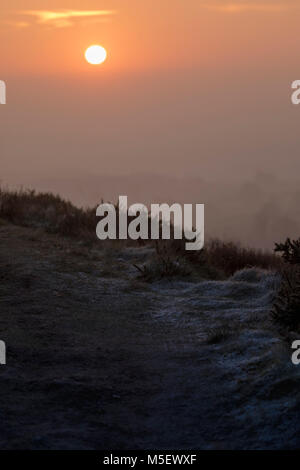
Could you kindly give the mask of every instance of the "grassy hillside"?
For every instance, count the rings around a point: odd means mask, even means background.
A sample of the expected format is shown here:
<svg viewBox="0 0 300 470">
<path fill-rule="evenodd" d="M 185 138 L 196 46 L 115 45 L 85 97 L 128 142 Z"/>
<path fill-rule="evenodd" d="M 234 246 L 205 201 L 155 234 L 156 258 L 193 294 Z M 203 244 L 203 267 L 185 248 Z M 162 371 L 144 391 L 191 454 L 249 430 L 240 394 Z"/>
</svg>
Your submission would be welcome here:
<svg viewBox="0 0 300 470">
<path fill-rule="evenodd" d="M 1 402 L 0 449 L 41 449 L 173 449 L 278 449 L 299 447 L 300 425 L 297 417 L 300 370 L 292 364 L 290 346 L 283 338 L 270 313 L 280 282 L 281 260 L 276 256 L 242 248 L 230 243 L 211 241 L 201 253 L 188 254 L 176 242 L 148 244 L 119 241 L 101 242 L 95 238 L 95 210 L 81 210 L 55 196 L 25 192 L 13 193 L 2 191 L 0 201 L 0 338 L 7 344 L 7 365 L 0 368 L 1 381 L 0 394 Z"/>
</svg>

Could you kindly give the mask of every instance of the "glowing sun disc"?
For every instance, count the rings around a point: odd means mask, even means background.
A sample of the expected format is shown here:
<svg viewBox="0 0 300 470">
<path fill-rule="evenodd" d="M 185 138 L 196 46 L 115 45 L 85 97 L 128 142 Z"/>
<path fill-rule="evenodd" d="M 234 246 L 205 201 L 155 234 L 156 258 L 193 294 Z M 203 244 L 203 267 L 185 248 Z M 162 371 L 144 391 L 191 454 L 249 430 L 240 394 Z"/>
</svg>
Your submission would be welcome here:
<svg viewBox="0 0 300 470">
<path fill-rule="evenodd" d="M 102 63 L 106 60 L 107 56 L 107 53 L 105 49 L 101 46 L 97 45 L 93 45 L 88 48 L 85 53 L 85 57 L 88 63 L 92 64 L 93 65 L 98 65 Z"/>
</svg>

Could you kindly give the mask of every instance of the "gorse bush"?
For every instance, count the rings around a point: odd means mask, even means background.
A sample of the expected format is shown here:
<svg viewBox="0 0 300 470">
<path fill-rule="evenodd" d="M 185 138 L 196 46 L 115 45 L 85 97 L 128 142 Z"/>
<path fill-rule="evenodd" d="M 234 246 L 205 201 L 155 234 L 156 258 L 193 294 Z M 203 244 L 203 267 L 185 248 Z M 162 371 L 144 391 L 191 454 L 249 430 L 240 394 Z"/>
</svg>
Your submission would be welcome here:
<svg viewBox="0 0 300 470">
<path fill-rule="evenodd" d="M 275 322 L 285 329 L 292 331 L 297 331 L 300 327 L 300 266 L 298 266 L 282 272 L 283 279 L 272 309 L 272 315 Z"/>
<path fill-rule="evenodd" d="M 289 263 L 290 264 L 300 264 L 300 239 L 291 241 L 288 237 L 284 243 L 276 243 L 275 246 L 275 252 L 280 253 L 285 262 Z"/>
<path fill-rule="evenodd" d="M 274 303 L 272 310 L 272 316 L 276 323 L 283 329 L 291 331 L 300 331 L 300 239 L 291 241 L 288 237 L 284 243 L 275 243 L 275 252 L 280 254 L 286 265 L 281 271 L 282 282 Z"/>
</svg>

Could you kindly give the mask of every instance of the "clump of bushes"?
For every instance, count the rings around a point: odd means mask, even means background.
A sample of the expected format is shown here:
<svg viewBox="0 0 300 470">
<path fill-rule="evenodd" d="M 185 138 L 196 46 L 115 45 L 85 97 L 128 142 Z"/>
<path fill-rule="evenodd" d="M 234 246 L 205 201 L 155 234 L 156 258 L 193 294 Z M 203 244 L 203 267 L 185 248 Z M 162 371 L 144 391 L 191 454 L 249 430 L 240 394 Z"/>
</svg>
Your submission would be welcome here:
<svg viewBox="0 0 300 470">
<path fill-rule="evenodd" d="M 223 242 L 219 240 L 212 240 L 207 243 L 204 250 L 207 263 L 222 271 L 225 275 L 230 276 L 241 269 L 256 267 L 256 268 L 277 270 L 280 266 L 282 264 L 280 258 L 272 253 L 262 251 L 250 248 L 241 247 L 238 243 L 230 242 Z"/>
<path fill-rule="evenodd" d="M 286 270 L 282 273 L 283 277 L 280 288 L 276 297 L 275 300 L 272 311 L 272 316 L 276 323 L 285 329 L 291 331 L 297 331 L 300 327 L 300 267 L 290 269 Z"/>
<path fill-rule="evenodd" d="M 185 240 L 170 240 L 167 246 L 168 252 L 171 256 L 175 257 L 179 256 L 186 260 L 199 274 L 208 279 L 224 279 L 232 275 L 236 272 L 245 269 L 254 268 L 252 267 L 268 270 L 279 270 L 283 263 L 280 257 L 273 253 L 255 249 L 243 247 L 237 243 L 233 242 L 224 242 L 217 239 L 213 239 L 206 242 L 203 250 L 197 251 L 185 251 Z M 160 251 L 165 251 L 166 247 L 166 242 L 161 242 L 157 245 L 162 247 Z"/>
<path fill-rule="evenodd" d="M 276 242 L 274 251 L 281 254 L 282 257 L 284 261 L 292 265 L 300 265 L 300 238 L 297 240 L 293 240 L 291 241 L 288 237 L 284 243 L 277 243 Z"/>
<path fill-rule="evenodd" d="M 275 252 L 280 254 L 285 263 L 285 267 L 281 271 L 282 280 L 280 288 L 274 302 L 272 310 L 272 317 L 279 326 L 285 330 L 290 331 L 300 331 L 300 239 L 291 241 L 288 237 L 284 243 L 275 243 Z"/>
</svg>

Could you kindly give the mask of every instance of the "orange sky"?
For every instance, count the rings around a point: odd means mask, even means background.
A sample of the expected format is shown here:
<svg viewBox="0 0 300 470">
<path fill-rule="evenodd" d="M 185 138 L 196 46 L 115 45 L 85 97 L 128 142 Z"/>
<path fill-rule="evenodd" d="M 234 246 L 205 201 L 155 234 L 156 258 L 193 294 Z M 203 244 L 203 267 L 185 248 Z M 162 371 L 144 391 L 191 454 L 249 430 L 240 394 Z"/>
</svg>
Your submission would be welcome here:
<svg viewBox="0 0 300 470">
<path fill-rule="evenodd" d="M 0 8 L 1 17 L 0 36 L 1 74 L 24 73 L 44 74 L 87 73 L 91 71 L 83 59 L 83 52 L 88 45 L 95 43 L 102 43 L 108 51 L 109 59 L 105 65 L 105 70 L 125 70 L 165 68 L 194 68 L 209 67 L 230 69 L 242 65 L 264 64 L 266 58 L 277 63 L 281 59 L 285 62 L 292 57 L 294 48 L 298 43 L 298 29 L 300 14 L 300 6 L 297 0 L 132 0 L 46 0 L 42 1 L 22 0 L 2 0 Z"/>
<path fill-rule="evenodd" d="M 88 175 L 154 173 L 210 179 L 243 178 L 260 171 L 293 176 L 300 168 L 298 140 L 300 109 L 290 104 L 290 84 L 299 77 L 298 52 L 300 48 L 300 5 L 298 0 L 11 0 L 2 0 L 0 7 L 0 36 L 1 80 L 7 81 L 7 104 L 1 107 L 1 180 L 21 184 L 26 180 L 34 185 L 46 176 L 49 181 L 65 175 L 72 178 Z M 108 60 L 101 66 L 90 66 L 84 59 L 85 48 L 94 43 L 103 45 L 108 51 Z"/>
<path fill-rule="evenodd" d="M 61 193 L 80 204 L 97 204 L 101 198 L 115 200 L 121 192 L 140 202 L 164 200 L 208 203 L 207 217 L 215 235 L 220 235 L 227 223 L 229 234 L 258 245 L 266 245 L 273 237 L 272 222 L 267 235 L 259 229 L 268 216 L 276 227 L 291 226 L 291 237 L 297 236 L 295 220 L 297 195 L 280 190 L 280 178 L 287 178 L 285 188 L 300 175 L 299 142 L 300 108 L 291 104 L 291 83 L 300 78 L 298 52 L 300 48 L 300 0 L 5 0 L 0 1 L 0 80 L 5 80 L 7 87 L 7 104 L 0 107 L 0 184 L 30 187 Z M 92 44 L 100 44 L 107 49 L 109 59 L 101 66 L 90 66 L 84 59 L 84 51 Z M 230 187 L 233 180 L 244 189 L 228 197 L 222 189 Z M 268 182 L 268 193 L 249 182 L 258 179 L 264 186 Z M 242 214 L 247 223 L 240 224 L 237 213 Z M 227 200 L 227 210 L 221 210 Z M 248 218 L 249 203 L 252 208 Z"/>
</svg>

